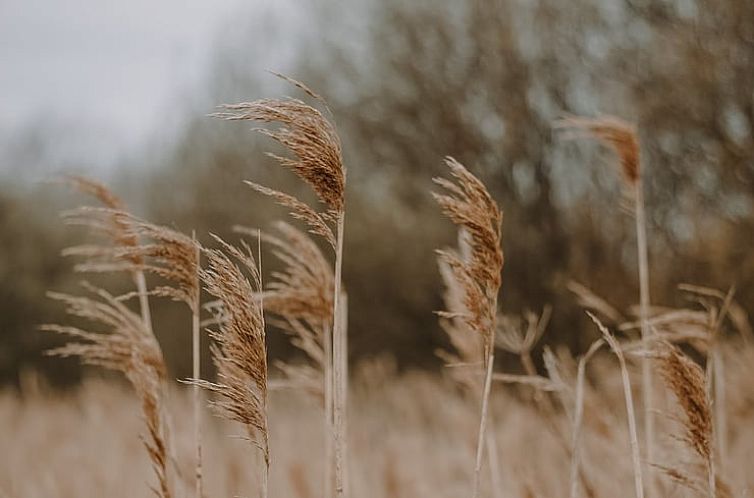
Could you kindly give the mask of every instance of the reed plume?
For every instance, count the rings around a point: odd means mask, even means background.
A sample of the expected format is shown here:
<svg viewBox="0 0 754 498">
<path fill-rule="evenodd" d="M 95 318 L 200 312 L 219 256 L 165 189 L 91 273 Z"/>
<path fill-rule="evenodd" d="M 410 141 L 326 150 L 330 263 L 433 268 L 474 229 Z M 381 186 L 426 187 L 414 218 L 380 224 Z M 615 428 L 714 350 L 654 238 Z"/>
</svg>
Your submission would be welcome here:
<svg viewBox="0 0 754 498">
<path fill-rule="evenodd" d="M 265 233 L 262 237 L 273 249 L 273 253 L 285 266 L 283 270 L 272 274 L 272 278 L 262 296 L 266 310 L 280 317 L 273 323 L 292 336 L 292 344 L 308 356 L 313 364 L 290 364 L 280 361 L 276 365 L 286 377 L 285 387 L 303 388 L 324 405 L 324 426 L 325 462 L 331 462 L 334 450 L 332 437 L 333 411 L 333 379 L 332 358 L 333 294 L 334 280 L 332 266 L 311 237 L 306 233 L 285 222 L 275 222 L 276 235 Z M 325 464 L 325 496 L 331 496 L 332 466 Z M 249 229 L 237 227 L 237 232 L 252 233 Z"/>
<path fill-rule="evenodd" d="M 706 389 L 705 376 L 703 369 L 680 351 L 676 346 L 666 342 L 658 350 L 652 353 L 657 359 L 659 372 L 665 384 L 674 395 L 683 412 L 681 419 L 685 434 L 680 438 L 702 461 L 706 470 L 707 495 L 711 498 L 731 496 L 730 490 L 718 475 L 715 464 L 714 445 L 714 428 L 711 405 Z M 677 481 L 693 489 L 704 488 L 698 485 L 699 480 L 677 469 L 664 469 L 672 478 Z"/>
<path fill-rule="evenodd" d="M 86 226 L 110 242 L 110 247 L 123 248 L 132 247 L 138 245 L 138 237 L 128 231 L 128 226 L 124 224 L 122 219 L 114 216 L 102 216 L 102 212 L 92 208 L 80 207 L 80 208 L 63 213 L 64 222 L 68 224 Z M 105 209 L 115 212 L 125 212 L 125 205 L 121 199 L 106 186 L 94 180 L 81 176 L 70 175 L 63 177 L 63 181 L 78 191 L 97 199 Z M 152 330 L 151 314 L 148 297 L 147 285 L 143 271 L 137 269 L 132 271 L 132 275 L 138 294 L 142 319 L 148 330 Z M 70 248 L 64 251 L 63 255 L 74 255 L 76 251 L 86 249 L 87 245 L 76 248 Z M 84 253 L 87 257 L 94 259 L 105 256 L 96 252 Z M 124 261 L 128 265 L 137 265 L 142 262 L 138 258 Z M 82 264 L 76 267 L 77 271 L 88 271 L 90 265 Z M 96 261 L 90 261 L 92 267 Z M 94 247 L 87 248 L 92 252 Z"/>
<path fill-rule="evenodd" d="M 727 293 L 714 289 L 686 284 L 678 287 L 682 290 L 688 292 L 694 300 L 698 302 L 705 308 L 707 317 L 705 333 L 708 345 L 706 377 L 713 401 L 715 430 L 717 441 L 716 447 L 719 463 L 723 468 L 726 464 L 727 450 L 728 425 L 726 412 L 727 408 L 725 381 L 725 365 L 723 360 L 721 347 L 724 322 L 728 318 L 739 331 L 744 334 L 751 330 L 746 312 L 742 308 L 734 299 L 735 290 L 732 286 Z M 748 336 L 744 335 L 745 341 Z"/>
<path fill-rule="evenodd" d="M 292 344 L 308 356 L 315 366 L 287 364 L 281 361 L 277 365 L 289 379 L 287 385 L 303 387 L 323 401 L 323 395 L 331 402 L 331 392 L 325 396 L 326 387 L 332 382 L 326 382 L 324 377 L 332 375 L 325 361 L 325 347 L 330 338 L 332 324 L 333 272 L 332 267 L 314 241 L 304 232 L 285 222 L 280 221 L 274 224 L 276 234 L 265 233 L 260 237 L 273 248 L 273 254 L 285 265 L 282 271 L 272 272 L 272 279 L 259 297 L 264 303 L 266 311 L 276 315 L 275 324 L 292 337 Z M 251 234 L 253 230 L 242 227 L 233 227 L 239 233 Z"/>
<path fill-rule="evenodd" d="M 266 498 L 270 460 L 269 437 L 267 413 L 267 359 L 265 327 L 261 303 L 253 297 L 261 291 L 261 277 L 254 258 L 248 245 L 243 244 L 243 251 L 215 237 L 222 249 L 204 249 L 208 267 L 199 271 L 207 292 L 219 300 L 222 311 L 217 329 L 209 333 L 216 343 L 212 350 L 212 357 L 217 370 L 217 382 L 211 382 L 198 379 L 194 380 L 196 384 L 220 396 L 220 400 L 213 401 L 212 405 L 220 415 L 243 424 L 247 428 L 248 440 L 261 450 L 264 462 L 262 477 L 261 497 Z M 248 279 L 234 259 L 248 272 Z"/>
<path fill-rule="evenodd" d="M 140 316 L 132 312 L 119 300 L 104 290 L 84 284 L 93 297 L 80 297 L 57 293 L 49 293 L 50 297 L 65 304 L 69 314 L 105 328 L 108 332 L 94 332 L 75 327 L 58 325 L 44 325 L 42 329 L 69 336 L 75 340 L 61 347 L 51 350 L 48 354 L 63 357 L 79 357 L 85 364 L 98 366 L 123 373 L 132 385 L 141 401 L 142 412 L 148 432 L 142 439 L 157 478 L 158 486 L 152 489 L 159 498 L 169 498 L 173 496 L 169 473 L 168 429 L 163 407 L 166 386 L 167 372 L 160 347 L 154 336 L 146 327 Z"/>
<path fill-rule="evenodd" d="M 494 362 L 494 342 L 497 319 L 497 299 L 502 281 L 503 256 L 501 245 L 502 213 L 483 184 L 455 159 L 448 157 L 446 163 L 455 181 L 436 177 L 435 182 L 447 191 L 447 193 L 432 193 L 443 213 L 462 229 L 465 247 L 464 254 L 449 250 L 438 250 L 438 256 L 441 266 L 446 264 L 454 283 L 455 292 L 460 295 L 458 309 L 441 312 L 440 316 L 447 319 L 460 319 L 466 328 L 480 338 L 482 343 L 482 363 L 485 373 L 482 391 L 481 411 L 472 496 L 476 498 L 479 494 L 480 474 L 487 431 L 488 409 Z"/>
<path fill-rule="evenodd" d="M 62 254 L 84 258 L 83 262 L 76 265 L 76 270 L 88 272 L 103 272 L 126 271 L 138 276 L 137 292 L 118 297 L 122 300 L 137 295 L 148 310 L 147 295 L 166 297 L 187 304 L 192 314 L 192 376 L 196 379 L 200 378 L 200 318 L 199 245 L 193 237 L 189 237 L 177 231 L 142 220 L 123 210 L 122 203 L 103 187 L 98 184 L 79 179 L 78 183 L 99 195 L 107 207 L 97 208 L 85 207 L 63 213 L 65 223 L 92 227 L 109 235 L 109 243 L 84 245 L 67 248 Z M 196 496 L 201 498 L 201 457 L 200 404 L 198 387 L 194 387 L 194 433 L 196 448 L 195 479 Z M 157 286 L 151 290 L 147 289 L 144 277 L 147 272 L 166 280 L 170 284 Z"/>
<path fill-rule="evenodd" d="M 194 236 L 190 237 L 177 231 L 141 220 L 126 213 L 122 213 L 117 216 L 127 221 L 125 224 L 130 232 L 142 240 L 146 238 L 149 242 L 128 248 L 129 259 L 144 263 L 135 267 L 137 271 L 146 271 L 167 280 L 171 285 L 164 285 L 156 287 L 149 292 L 153 295 L 162 296 L 187 304 L 192 316 L 192 379 L 201 379 L 200 294 L 199 272 L 200 268 L 200 246 Z M 202 483 L 201 405 L 199 386 L 193 385 L 192 405 L 194 424 L 195 464 L 195 497 L 203 498 Z"/>
<path fill-rule="evenodd" d="M 292 158 L 269 154 L 283 167 L 291 170 L 312 188 L 324 210 L 316 209 L 288 194 L 250 182 L 245 182 L 259 192 L 272 197 L 275 201 L 291 210 L 291 215 L 307 224 L 311 232 L 324 238 L 335 251 L 332 308 L 332 340 L 326 340 L 324 350 L 325 362 L 332 366 L 332 428 L 327 433 L 332 434 L 335 495 L 339 497 L 347 496 L 347 445 L 345 428 L 347 384 L 347 349 L 346 326 L 337 317 L 345 316 L 342 310 L 341 276 L 342 272 L 345 202 L 346 169 L 343 163 L 341 144 L 334 124 L 318 110 L 300 100 L 288 97 L 281 99 L 266 99 L 222 106 L 222 110 L 213 116 L 229 120 L 247 120 L 280 125 L 277 129 L 262 128 L 255 130 L 277 141 L 292 153 Z M 277 75 L 295 86 L 326 107 L 323 99 L 301 83 L 281 75 Z M 330 480 L 326 476 L 325 483 L 327 495 Z M 326 468 L 330 468 L 330 462 L 326 462 Z"/>
<path fill-rule="evenodd" d="M 305 233 L 288 223 L 280 221 L 274 224 L 277 235 L 264 233 L 261 239 L 273 247 L 273 253 L 285 266 L 284 270 L 273 273 L 272 278 L 263 294 L 265 309 L 279 316 L 297 318 L 305 321 L 313 327 L 320 330 L 326 325 L 332 322 L 334 281 L 332 267 L 314 241 Z"/>
<path fill-rule="evenodd" d="M 581 131 L 585 137 L 592 137 L 612 148 L 619 158 L 621 171 L 627 192 L 632 199 L 635 222 L 640 290 L 640 315 L 642 340 L 647 343 L 650 339 L 652 332 L 648 322 L 650 317 L 650 297 L 648 251 L 645 208 L 644 201 L 643 168 L 641 168 L 639 139 L 635 127 L 615 117 L 586 118 L 582 117 L 570 117 L 562 120 L 555 125 L 558 127 Z M 654 430 L 654 412 L 652 368 L 650 358 L 644 357 L 642 361 L 642 386 L 644 417 L 645 445 L 647 460 L 653 462 L 655 441 Z M 650 482 L 653 476 L 650 471 Z"/>
<path fill-rule="evenodd" d="M 263 99 L 252 102 L 224 105 L 222 112 L 214 113 L 215 117 L 228 120 L 248 120 L 269 123 L 277 123 L 282 126 L 276 130 L 261 128 L 255 130 L 276 140 L 294 154 L 295 160 L 271 153 L 267 153 L 279 162 L 282 166 L 292 170 L 313 189 L 319 200 L 329 208 L 332 214 L 336 215 L 344 210 L 346 173 L 342 160 L 342 154 L 340 140 L 333 124 L 318 110 L 298 99 L 286 98 L 282 99 Z M 293 82 L 296 86 L 323 103 L 323 100 L 299 82 Z"/>
</svg>

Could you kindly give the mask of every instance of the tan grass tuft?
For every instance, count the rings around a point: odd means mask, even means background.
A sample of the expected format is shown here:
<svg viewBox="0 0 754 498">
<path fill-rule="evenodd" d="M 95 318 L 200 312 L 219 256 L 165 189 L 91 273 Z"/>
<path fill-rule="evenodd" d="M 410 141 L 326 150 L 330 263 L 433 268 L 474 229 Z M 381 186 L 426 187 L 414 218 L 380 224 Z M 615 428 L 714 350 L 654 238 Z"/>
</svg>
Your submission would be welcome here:
<svg viewBox="0 0 754 498">
<path fill-rule="evenodd" d="M 274 199 L 279 204 L 291 210 L 290 215 L 295 219 L 302 221 L 308 225 L 311 233 L 323 237 L 331 246 L 334 250 L 336 247 L 336 238 L 329 223 L 333 220 L 332 212 L 319 213 L 303 202 L 292 196 L 284 193 L 246 180 L 245 183 L 255 190 Z"/>
</svg>

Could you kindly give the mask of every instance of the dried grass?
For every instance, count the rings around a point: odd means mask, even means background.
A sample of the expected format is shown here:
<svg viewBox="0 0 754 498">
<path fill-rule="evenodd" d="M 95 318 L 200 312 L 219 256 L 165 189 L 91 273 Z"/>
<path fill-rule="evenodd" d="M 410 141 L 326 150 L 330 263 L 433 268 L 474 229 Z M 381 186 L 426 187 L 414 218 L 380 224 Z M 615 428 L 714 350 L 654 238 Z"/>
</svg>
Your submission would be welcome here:
<svg viewBox="0 0 754 498">
<path fill-rule="evenodd" d="M 485 374 L 482 392 L 480 422 L 472 496 L 476 498 L 479 494 L 481 469 L 487 433 L 488 407 L 493 374 L 495 333 L 497 324 L 497 299 L 502 281 L 503 254 L 501 247 L 502 214 L 482 182 L 475 177 L 462 165 L 453 158 L 447 158 L 446 163 L 455 182 L 442 178 L 436 178 L 435 182 L 446 190 L 447 194 L 432 193 L 444 214 L 460 227 L 461 251 L 443 250 L 438 251 L 441 270 L 445 265 L 444 278 L 449 283 L 446 300 L 451 306 L 439 315 L 446 320 L 460 320 L 464 328 L 452 328 L 452 322 L 446 322 L 445 328 L 450 331 L 451 340 L 460 347 L 459 353 L 466 356 L 465 361 L 481 357 Z M 481 354 L 473 352 L 473 344 L 476 340 L 463 338 L 465 328 L 481 340 L 482 347 Z"/>
<path fill-rule="evenodd" d="M 346 172 L 336 127 L 322 112 L 298 99 L 283 98 L 228 105 L 215 117 L 279 125 L 257 130 L 289 149 L 292 158 L 270 155 L 312 187 L 318 201 L 315 207 L 287 194 L 247 181 L 252 188 L 290 209 L 292 217 L 306 224 L 309 234 L 285 222 L 276 222 L 274 235 L 238 228 L 270 245 L 283 266 L 264 289 L 259 261 L 245 242 L 237 248 L 216 237 L 218 249 L 202 249 L 194 238 L 129 215 L 120 199 L 103 185 L 82 177 L 66 177 L 67 184 L 96 199 L 105 207 L 84 207 L 64 213 L 66 223 L 92 228 L 105 242 L 68 248 L 63 254 L 83 258 L 75 269 L 90 272 L 126 271 L 134 277 L 136 292 L 118 296 L 85 284 L 90 296 L 50 293 L 74 317 L 94 324 L 96 330 L 51 324 L 42 328 L 74 339 L 49 353 L 124 373 L 137 395 L 147 429 L 143 441 L 157 482 L 152 491 L 163 498 L 179 495 L 172 475 L 182 476 L 181 463 L 193 460 L 196 498 L 204 497 L 200 387 L 214 396 L 209 404 L 224 417 L 246 427 L 246 439 L 261 451 L 260 494 L 266 498 L 273 479 L 292 496 L 312 496 L 307 464 L 322 461 L 325 498 L 347 496 L 352 483 L 358 496 L 457 496 L 466 490 L 464 467 L 474 457 L 472 497 L 477 498 L 484 492 L 480 477 L 486 449 L 490 467 L 492 496 L 560 496 L 567 481 L 571 498 L 629 494 L 617 484 L 632 475 L 635 497 L 670 495 L 670 482 L 711 498 L 733 496 L 733 488 L 720 476 L 745 458 L 727 459 L 729 424 L 744 435 L 753 410 L 745 399 L 730 409 L 725 392 L 750 377 L 750 361 L 726 370 L 723 330 L 730 325 L 739 331 L 747 348 L 752 329 L 742 307 L 735 302 L 733 288 L 727 293 L 697 286 L 681 286 L 703 310 L 650 307 L 648 254 L 639 141 L 634 127 L 616 118 L 567 118 L 556 125 L 603 142 L 617 153 L 626 188 L 634 203 L 640 288 L 638 322 L 626 322 L 624 315 L 583 285 L 568 284 L 582 305 L 625 331 L 641 328 L 641 340 L 620 342 L 594 314 L 588 313 L 603 335 L 577 361 L 567 350 L 544 347 L 545 378 L 537 372 L 533 351 L 549 323 L 551 308 L 517 317 L 501 314 L 497 307 L 504 261 L 502 249 L 502 213 L 483 183 L 452 157 L 446 160 L 452 179 L 435 178 L 443 192 L 433 194 L 443 213 L 458 227 L 458 248 L 437 251 L 444 288 L 445 309 L 438 316 L 454 350 L 438 352 L 456 379 L 481 405 L 478 423 L 464 401 L 447 394 L 451 389 L 434 379 L 395 383 L 394 369 L 378 361 L 362 369 L 352 417 L 355 479 L 349 477 L 346 405 L 348 398 L 347 298 L 342 288 Z M 160 347 L 152 331 L 148 295 L 167 297 L 185 303 L 192 312 L 193 418 L 193 459 L 174 453 L 166 411 L 167 373 Z M 311 438 L 311 417 L 293 403 L 282 416 L 297 423 L 277 425 L 280 437 L 289 436 L 285 466 L 271 468 L 271 387 L 278 385 L 305 391 L 324 403 L 324 459 L 318 449 L 300 455 L 302 434 L 291 436 L 300 425 Z M 653 380 L 650 359 L 679 404 L 683 434 L 679 439 L 696 461 L 662 466 L 654 461 L 655 446 L 672 451 L 655 433 Z M 278 364 L 283 378 L 269 380 L 264 310 L 310 360 L 305 364 Z M 218 372 L 216 382 L 200 379 L 200 283 L 217 300 L 204 306 L 214 312 L 211 354 Z M 645 485 L 627 354 L 641 359 L 646 461 L 665 475 L 662 482 L 650 472 Z M 519 357 L 525 376 L 494 372 L 495 345 Z M 534 404 L 504 393 L 492 400 L 492 381 L 535 389 Z M 228 458 L 222 466 L 234 483 L 248 478 L 243 458 Z M 674 344 L 690 344 L 706 357 L 707 373 Z M 618 359 L 618 368 L 605 366 L 596 353 L 606 343 Z M 426 465 L 422 473 L 405 469 L 383 455 L 406 455 L 406 466 Z M 278 75 L 323 105 L 324 100 L 298 81 Z M 332 264 L 310 235 L 321 237 L 334 252 Z M 167 282 L 149 291 L 145 272 Z M 465 443 L 470 430 L 478 430 L 473 455 Z M 141 317 L 127 306 L 130 297 L 139 297 Z M 747 473 L 739 471 L 738 490 L 746 489 Z M 504 420 L 496 424 L 492 413 L 496 401 Z M 623 423 L 627 426 L 630 451 L 625 451 Z M 497 451 L 500 437 L 507 451 L 501 456 Z M 379 463 L 368 460 L 381 447 Z M 589 361 L 594 380 L 586 379 Z M 199 267 L 202 253 L 207 267 Z"/>
<path fill-rule="evenodd" d="M 206 248 L 207 266 L 200 274 L 208 292 L 220 301 L 223 313 L 217 329 L 210 333 L 215 342 L 212 352 L 213 360 L 217 369 L 217 382 L 194 380 L 196 384 L 222 397 L 212 403 L 219 414 L 246 426 L 249 441 L 260 449 L 264 460 L 262 496 L 267 497 L 267 480 L 269 471 L 270 457 L 267 405 L 267 359 L 265 325 L 261 304 L 253 296 L 261 291 L 261 278 L 250 248 L 243 243 L 243 251 L 215 237 L 223 250 Z M 234 260 L 242 265 L 249 278 L 245 274 Z"/>
<path fill-rule="evenodd" d="M 332 341 L 325 339 L 325 363 L 331 365 L 332 383 L 330 387 L 329 372 L 325 370 L 326 420 L 330 417 L 330 405 L 332 412 L 332 429 L 325 432 L 332 434 L 335 495 L 339 497 L 347 496 L 347 465 L 345 424 L 347 387 L 347 343 L 345 323 L 338 319 L 342 314 L 342 271 L 345 206 L 346 169 L 343 163 L 341 145 L 335 126 L 320 111 L 298 99 L 285 98 L 281 99 L 263 99 L 251 102 L 226 105 L 213 116 L 228 120 L 247 120 L 280 125 L 276 130 L 262 128 L 255 130 L 274 139 L 290 151 L 294 157 L 288 158 L 269 153 L 280 165 L 291 170 L 313 189 L 319 201 L 327 208 L 319 211 L 290 195 L 250 182 L 245 182 L 259 192 L 269 196 L 290 210 L 293 217 L 307 224 L 311 233 L 322 236 L 335 251 L 332 308 Z M 295 86 L 326 107 L 322 98 L 300 82 L 281 75 L 277 75 Z M 329 477 L 325 476 L 325 494 L 329 495 Z M 332 403 L 327 399 L 332 392 Z"/>
<path fill-rule="evenodd" d="M 556 127 L 575 130 L 585 137 L 594 138 L 613 149 L 619 159 L 626 189 L 633 201 L 633 212 L 635 221 L 639 282 L 641 333 L 643 341 L 648 342 L 652 336 L 652 330 L 649 325 L 650 313 L 650 291 L 646 218 L 644 198 L 643 171 L 640 159 L 640 148 L 637 130 L 634 126 L 618 118 L 607 116 L 595 118 L 573 117 L 564 119 L 556 123 Z M 655 453 L 654 418 L 654 385 L 651 360 L 646 356 L 642 361 L 642 386 L 646 458 L 653 462 Z M 649 468 L 649 481 L 654 485 L 654 475 Z"/>
<path fill-rule="evenodd" d="M 158 486 L 152 489 L 160 498 L 170 498 L 173 494 L 169 471 L 168 429 L 164 412 L 163 401 L 166 382 L 166 369 L 159 345 L 150 331 L 145 328 L 143 321 L 116 298 L 104 290 L 85 285 L 93 297 L 80 297 L 57 293 L 49 293 L 50 297 L 65 304 L 67 313 L 103 327 L 107 332 L 93 332 L 76 327 L 57 325 L 44 325 L 42 329 L 72 337 L 73 341 L 64 346 L 51 350 L 47 354 L 63 357 L 80 357 L 83 363 L 121 372 L 127 377 L 141 401 L 141 407 L 148 434 L 142 438 L 157 478 Z"/>
</svg>

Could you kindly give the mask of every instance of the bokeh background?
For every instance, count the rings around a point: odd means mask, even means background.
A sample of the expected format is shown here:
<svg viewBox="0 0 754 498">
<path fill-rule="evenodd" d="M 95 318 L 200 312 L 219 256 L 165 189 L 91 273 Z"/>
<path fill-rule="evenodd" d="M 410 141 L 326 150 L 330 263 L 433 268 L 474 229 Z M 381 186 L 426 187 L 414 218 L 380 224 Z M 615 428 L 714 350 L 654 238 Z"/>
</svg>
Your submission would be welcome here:
<svg viewBox="0 0 754 498">
<path fill-rule="evenodd" d="M 81 278 L 59 251 L 88 239 L 86 233 L 62 226 L 57 213 L 85 201 L 51 180 L 65 173 L 84 174 L 110 184 L 139 216 L 207 238 L 210 231 L 232 238 L 232 224 L 265 227 L 285 213 L 240 183 L 245 178 L 306 196 L 306 188 L 262 154 L 277 147 L 240 123 L 226 123 L 207 117 L 218 104 L 298 93 L 266 71 L 279 71 L 304 82 L 328 99 L 343 141 L 349 181 L 344 278 L 350 295 L 350 353 L 353 361 L 391 353 L 401 368 L 437 368 L 434 350 L 446 343 L 433 311 L 441 308 L 441 285 L 432 250 L 454 242 L 454 230 L 431 200 L 432 177 L 443 174 L 442 157 L 452 154 L 483 179 L 505 211 L 504 242 L 506 261 L 500 306 L 509 314 L 554 306 L 546 343 L 566 343 L 577 352 L 594 338 L 566 284 L 572 279 L 586 285 L 620 309 L 630 308 L 637 296 L 633 223 L 622 208 L 621 187 L 613 156 L 593 143 L 567 141 L 552 128 L 553 121 L 563 116 L 612 114 L 636 123 L 641 134 L 649 221 L 652 296 L 654 304 L 676 305 L 678 283 L 689 282 L 725 289 L 735 284 L 738 299 L 751 313 L 754 301 L 754 5 L 750 0 L 510 0 L 195 1 L 127 2 L 2 0 L 0 10 L 0 383 L 17 384 L 26 372 L 40 372 L 54 385 L 74 384 L 83 374 L 74 360 L 47 359 L 42 352 L 57 340 L 35 329 L 38 324 L 64 319 L 62 309 L 45 298 L 46 289 L 73 290 Z M 187 377 L 190 369 L 188 319 L 182 306 L 154 301 L 155 324 L 174 377 Z M 269 349 L 274 358 L 290 354 L 285 338 L 273 333 Z M 112 287 L 127 285 L 128 279 L 86 277 Z"/>
</svg>

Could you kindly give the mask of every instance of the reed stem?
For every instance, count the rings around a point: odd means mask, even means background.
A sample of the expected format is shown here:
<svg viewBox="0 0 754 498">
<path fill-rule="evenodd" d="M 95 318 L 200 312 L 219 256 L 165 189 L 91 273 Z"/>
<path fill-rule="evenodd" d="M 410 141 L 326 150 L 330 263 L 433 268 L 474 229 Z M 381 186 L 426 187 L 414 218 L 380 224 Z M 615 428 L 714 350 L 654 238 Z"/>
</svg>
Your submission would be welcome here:
<svg viewBox="0 0 754 498">
<path fill-rule="evenodd" d="M 503 498 L 502 480 L 500 474 L 500 462 L 495 428 L 491 408 L 488 417 L 488 427 L 486 433 L 486 439 L 487 457 L 489 462 L 490 472 L 490 477 L 492 488 L 492 496 L 495 498 Z"/>
<path fill-rule="evenodd" d="M 340 319 L 341 299 L 341 284 L 343 249 L 344 218 L 345 212 L 341 211 L 338 215 L 337 224 L 335 269 L 334 294 L 333 325 L 333 418 L 334 440 L 335 480 L 335 497 L 342 498 L 347 496 L 346 483 L 347 464 L 346 459 L 346 448 L 345 419 L 346 415 L 345 394 L 346 381 L 343 366 L 345 361 L 343 347 L 345 343 L 345 332 Z"/>
<path fill-rule="evenodd" d="M 638 438 L 635 416 L 635 411 L 629 376 L 624 354 L 619 343 L 612 335 L 606 327 L 591 313 L 587 312 L 590 317 L 599 328 L 605 340 L 618 358 L 620 367 L 626 408 L 630 442 L 632 459 L 634 471 L 635 491 L 636 498 L 644 498 L 644 485 L 642 475 L 641 459 Z"/>
<path fill-rule="evenodd" d="M 141 316 L 145 326 L 148 331 L 153 334 L 151 314 L 148 296 L 148 291 L 145 276 L 143 271 L 139 270 L 133 273 L 133 277 L 136 285 L 139 299 Z"/>
<path fill-rule="evenodd" d="M 488 412 L 489 399 L 490 395 L 493 372 L 494 356 L 494 348 L 491 344 L 487 346 L 486 371 L 482 399 L 480 422 L 477 446 L 474 482 L 472 498 L 478 498 L 480 487 L 480 478 L 485 444 L 485 436 L 487 428 Z"/>
<path fill-rule="evenodd" d="M 643 184 L 642 176 L 637 179 L 636 186 L 635 212 L 640 289 L 640 317 L 642 342 L 646 344 L 651 336 L 651 330 L 649 326 L 649 309 L 650 305 L 649 272 L 645 209 L 644 205 Z M 652 378 L 652 359 L 645 355 L 641 360 L 645 439 L 645 447 L 647 462 L 654 463 L 654 390 Z M 650 470 L 650 483 L 653 478 Z"/>
<path fill-rule="evenodd" d="M 333 352 L 332 329 L 329 324 L 324 327 L 323 334 L 323 346 L 324 360 L 323 364 L 324 390 L 324 425 L 323 430 L 325 450 L 323 493 L 323 498 L 331 498 L 333 494 L 333 461 L 334 452 L 333 409 Z"/>
<path fill-rule="evenodd" d="M 578 366 L 576 386 L 575 403 L 572 438 L 571 457 L 570 480 L 571 485 L 570 492 L 570 498 L 578 498 L 579 481 L 585 479 L 581 475 L 580 449 L 584 404 L 584 392 L 586 365 L 589 360 L 603 344 L 603 340 L 597 340 L 591 345 L 589 349 L 579 361 Z"/>
</svg>

